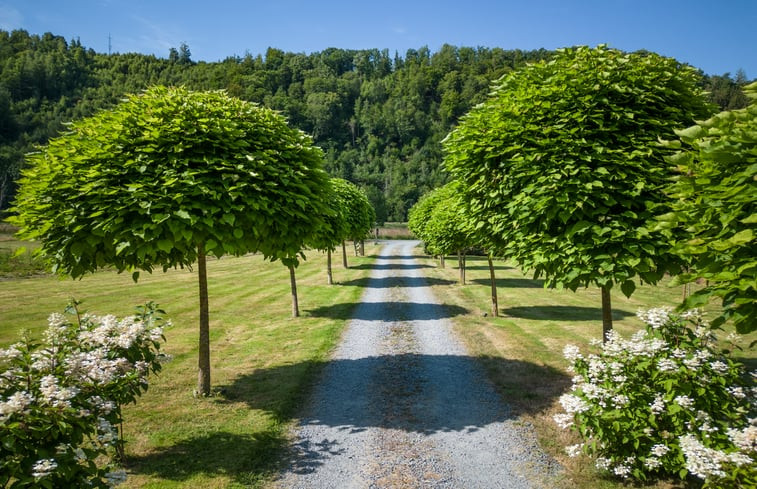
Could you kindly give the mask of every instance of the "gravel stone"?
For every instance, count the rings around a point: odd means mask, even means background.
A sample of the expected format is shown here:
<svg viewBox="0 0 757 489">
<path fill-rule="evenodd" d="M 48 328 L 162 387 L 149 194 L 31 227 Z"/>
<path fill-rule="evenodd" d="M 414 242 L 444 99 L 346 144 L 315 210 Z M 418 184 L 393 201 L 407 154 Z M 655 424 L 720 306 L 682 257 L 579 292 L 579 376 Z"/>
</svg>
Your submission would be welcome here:
<svg viewBox="0 0 757 489">
<path fill-rule="evenodd" d="M 481 488 L 530 489 L 555 487 L 561 467 L 539 448 L 532 429 L 510 415 L 510 411 L 488 380 L 484 371 L 467 352 L 452 330 L 449 309 L 441 306 L 423 277 L 423 268 L 411 256 L 417 241 L 385 241 L 362 299 L 332 359 L 328 364 L 295 433 L 290 463 L 277 482 L 277 487 L 310 489 L 417 488 Z"/>
</svg>

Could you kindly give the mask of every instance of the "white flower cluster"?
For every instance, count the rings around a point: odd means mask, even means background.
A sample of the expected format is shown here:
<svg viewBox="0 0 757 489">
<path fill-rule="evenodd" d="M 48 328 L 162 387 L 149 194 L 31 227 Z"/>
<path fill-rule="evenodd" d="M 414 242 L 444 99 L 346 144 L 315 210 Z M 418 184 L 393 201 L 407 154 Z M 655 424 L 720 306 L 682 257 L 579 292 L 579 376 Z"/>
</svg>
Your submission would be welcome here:
<svg viewBox="0 0 757 489">
<path fill-rule="evenodd" d="M 52 375 L 45 375 L 40 381 L 40 401 L 54 407 L 71 407 L 70 400 L 78 394 L 79 389 L 72 387 L 60 387 L 56 378 Z"/>
<path fill-rule="evenodd" d="M 736 429 L 729 429 L 727 432 L 728 437 L 736 447 L 745 452 L 752 452 L 757 454 L 757 426 L 753 424 L 740 430 Z"/>
<path fill-rule="evenodd" d="M 9 416 L 16 413 L 23 413 L 29 405 L 35 400 L 27 391 L 17 391 L 10 396 L 4 401 L 0 400 L 0 422 L 4 421 Z"/>
<path fill-rule="evenodd" d="M 54 459 L 43 459 L 38 461 L 33 465 L 32 470 L 32 476 L 36 479 L 40 479 L 48 476 L 53 473 L 58 466 Z"/>
<path fill-rule="evenodd" d="M 93 457 L 99 457 L 118 441 L 118 432 L 112 423 L 116 421 L 117 404 L 123 396 L 133 396 L 146 386 L 146 378 L 153 367 L 164 329 L 152 321 L 143 322 L 137 316 L 119 320 L 112 316 L 99 317 L 87 315 L 75 326 L 60 314 L 51 314 L 41 343 L 28 340 L 0 350 L 0 426 L 15 420 L 21 420 L 32 427 L 52 414 L 68 419 L 78 418 L 77 426 L 89 426 L 89 431 L 84 433 Z M 89 458 L 78 440 L 74 442 L 65 438 L 70 434 L 62 432 L 54 435 L 64 437 L 56 447 L 56 458 L 43 458 L 33 464 L 31 474 L 36 479 L 55 477 L 57 471 L 64 472 L 68 469 L 60 464 L 81 463 Z M 37 449 L 23 442 L 12 445 L 19 448 L 7 451 L 7 456 L 24 457 L 29 461 L 38 458 Z M 107 474 L 105 478 L 108 485 L 115 485 L 125 480 L 125 473 L 121 471 Z M 30 475 L 19 473 L 7 475 L 11 480 Z M 138 359 L 132 363 L 126 356 Z"/>
<path fill-rule="evenodd" d="M 713 386 L 713 396 L 727 394 L 734 401 L 753 401 L 757 396 L 757 388 L 723 385 L 723 379 L 734 379 L 736 365 L 718 355 L 709 342 L 717 340 L 703 320 L 700 311 L 690 311 L 679 317 L 674 316 L 670 307 L 639 311 L 636 315 L 648 325 L 648 329 L 638 331 L 629 340 L 610 330 L 604 343 L 592 342 L 602 351 L 598 354 L 583 354 L 576 345 L 564 346 L 563 355 L 570 363 L 569 371 L 574 372 L 572 390 L 559 398 L 564 411 L 553 416 L 555 423 L 563 429 L 584 423 L 590 415 L 594 422 L 581 425 L 581 433 L 588 438 L 584 443 L 566 447 L 566 453 L 572 457 L 586 451 L 598 455 L 596 467 L 625 479 L 638 469 L 655 470 L 678 463 L 668 458 L 672 447 L 680 446 L 686 457 L 687 470 L 700 477 L 726 477 L 724 464 L 738 465 L 753 464 L 757 449 L 757 421 L 743 429 L 726 431 L 733 447 L 724 452 L 703 446 L 701 440 L 716 440 L 714 434 L 725 430 L 724 419 L 702 410 L 699 395 L 677 392 L 678 381 L 689 382 L 694 377 L 699 385 Z M 612 443 L 598 436 L 591 427 L 605 411 L 609 413 L 608 421 L 640 432 L 646 440 L 646 453 L 613 452 Z M 681 422 L 687 437 L 680 437 L 681 432 L 658 431 L 643 422 L 650 415 L 664 420 L 666 416 L 685 417 Z M 628 420 L 618 419 L 618 413 L 628 412 Z M 672 337 L 685 338 L 682 342 L 665 340 Z M 749 408 L 739 407 L 737 412 L 746 413 Z M 685 324 L 680 320 L 687 320 L 694 324 Z"/>
<path fill-rule="evenodd" d="M 733 464 L 737 466 L 742 466 L 752 464 L 755 462 L 749 455 L 741 452 L 734 452 L 728 453 L 718 450 L 706 447 L 693 435 L 688 434 L 679 438 L 680 445 L 685 457 L 687 470 L 701 479 L 716 478 L 721 478 L 726 477 L 726 473 L 724 469 L 724 465 L 729 464 Z"/>
<path fill-rule="evenodd" d="M 653 328 L 658 329 L 664 325 L 669 321 L 672 308 L 670 307 L 661 307 L 659 308 L 654 308 L 647 310 L 641 310 L 637 311 L 636 315 L 639 319 Z"/>
</svg>

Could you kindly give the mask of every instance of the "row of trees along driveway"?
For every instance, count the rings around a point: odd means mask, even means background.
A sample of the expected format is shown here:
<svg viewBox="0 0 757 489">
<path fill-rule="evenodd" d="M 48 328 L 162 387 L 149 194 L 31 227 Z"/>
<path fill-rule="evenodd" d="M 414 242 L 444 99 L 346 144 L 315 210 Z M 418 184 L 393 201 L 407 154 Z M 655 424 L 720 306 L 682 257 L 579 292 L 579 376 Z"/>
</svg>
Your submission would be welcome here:
<svg viewBox="0 0 757 489">
<path fill-rule="evenodd" d="M 618 284 L 626 296 L 633 294 L 637 281 L 655 284 L 667 273 L 679 274 L 687 263 L 671 246 L 677 236 L 655 227 L 655 217 L 670 211 L 673 201 L 664 192 L 676 170 L 667 160 L 676 150 L 660 142 L 677 138 L 675 132 L 714 112 L 702 94 L 700 75 L 691 67 L 649 52 L 626 53 L 602 46 L 595 48 L 581 47 L 562 50 L 551 60 L 530 65 L 500 78 L 489 100 L 470 111 L 444 141 L 446 169 L 459 184 L 474 236 L 471 240 L 514 260 L 522 267 L 544 277 L 547 286 L 575 289 L 592 285 L 601 287 L 604 334 L 612 328 L 610 289 Z"/>
<path fill-rule="evenodd" d="M 209 324 L 206 256 L 239 255 L 258 251 L 271 260 L 279 259 L 292 270 L 298 262 L 304 244 L 327 225 L 331 187 L 328 176 L 322 168 L 323 152 L 313 145 L 310 137 L 291 127 L 276 112 L 230 97 L 222 92 L 194 92 L 181 88 L 154 87 L 139 95 L 133 95 L 113 109 L 73 123 L 66 132 L 30 158 L 17 197 L 13 222 L 21 227 L 21 238 L 41 241 L 41 252 L 58 271 L 77 278 L 105 266 L 132 272 L 135 282 L 141 271 L 198 265 L 200 312 L 198 393 L 210 394 Z"/>
</svg>

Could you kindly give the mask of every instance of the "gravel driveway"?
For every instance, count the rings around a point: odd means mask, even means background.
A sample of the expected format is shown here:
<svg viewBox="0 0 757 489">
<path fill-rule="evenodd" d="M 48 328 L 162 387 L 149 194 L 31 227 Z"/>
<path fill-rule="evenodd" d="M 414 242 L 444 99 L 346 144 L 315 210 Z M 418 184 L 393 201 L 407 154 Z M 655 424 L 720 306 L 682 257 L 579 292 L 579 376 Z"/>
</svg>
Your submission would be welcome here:
<svg viewBox="0 0 757 489">
<path fill-rule="evenodd" d="M 559 471 L 558 465 L 540 450 L 531 431 L 509 415 L 509 410 L 496 393 L 483 371 L 466 352 L 452 330 L 450 316 L 462 311 L 440 305 L 425 283 L 422 266 L 412 258 L 412 250 L 418 241 L 386 241 L 376 262 L 364 295 L 332 360 L 324 369 L 323 376 L 297 429 L 291 463 L 278 482 L 279 487 L 311 489 L 340 488 L 546 488 L 555 486 L 553 478 Z"/>
</svg>

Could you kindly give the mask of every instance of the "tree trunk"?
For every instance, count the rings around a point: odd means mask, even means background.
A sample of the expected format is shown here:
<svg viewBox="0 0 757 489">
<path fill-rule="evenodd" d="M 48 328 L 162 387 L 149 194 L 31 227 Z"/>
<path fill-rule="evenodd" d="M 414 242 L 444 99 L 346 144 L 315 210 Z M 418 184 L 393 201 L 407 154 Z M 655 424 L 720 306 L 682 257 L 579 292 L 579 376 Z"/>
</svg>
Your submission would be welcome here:
<svg viewBox="0 0 757 489">
<path fill-rule="evenodd" d="M 444 255 L 440 255 L 439 260 L 440 264 L 440 268 L 443 269 L 445 268 L 445 259 Z"/>
<path fill-rule="evenodd" d="M 331 251 L 329 248 L 327 251 L 327 281 L 328 285 L 333 285 L 332 264 L 332 256 Z"/>
<path fill-rule="evenodd" d="M 465 285 L 464 267 L 463 262 L 462 254 L 459 250 L 457 254 L 458 256 L 459 280 L 459 284 L 461 285 Z"/>
<path fill-rule="evenodd" d="M 495 275 L 495 271 L 491 254 L 487 254 L 490 274 L 491 286 L 492 312 L 493 317 L 498 317 L 498 302 L 496 280 Z"/>
<path fill-rule="evenodd" d="M 210 396 L 210 387 L 211 383 L 210 370 L 209 326 L 209 314 L 208 291 L 206 264 L 206 257 L 204 251 L 204 243 L 198 244 L 198 263 L 200 310 L 199 349 L 198 379 L 197 390 L 199 395 L 206 396 Z"/>
<path fill-rule="evenodd" d="M 365 256 L 365 253 L 364 240 L 360 240 L 360 256 Z"/>
<path fill-rule="evenodd" d="M 346 243 L 343 239 L 342 244 L 343 263 L 343 267 L 345 268 L 348 268 L 347 258 L 346 249 Z"/>
<path fill-rule="evenodd" d="M 292 317 L 299 317 L 299 313 L 297 291 L 295 273 L 294 265 L 289 265 L 291 291 L 292 295 Z"/>
<path fill-rule="evenodd" d="M 465 285 L 466 281 L 466 277 L 467 259 L 467 255 L 463 252 L 462 259 L 462 271 L 463 285 Z"/>
<path fill-rule="evenodd" d="M 603 341 L 606 342 L 607 340 L 607 334 L 613 329 L 612 320 L 611 298 L 610 291 L 610 286 L 605 286 L 601 288 L 602 312 L 603 334 Z"/>
</svg>

